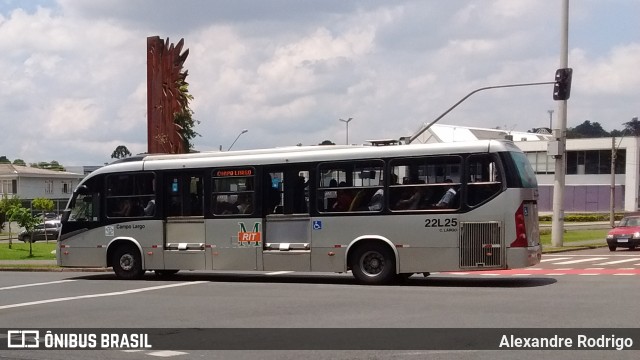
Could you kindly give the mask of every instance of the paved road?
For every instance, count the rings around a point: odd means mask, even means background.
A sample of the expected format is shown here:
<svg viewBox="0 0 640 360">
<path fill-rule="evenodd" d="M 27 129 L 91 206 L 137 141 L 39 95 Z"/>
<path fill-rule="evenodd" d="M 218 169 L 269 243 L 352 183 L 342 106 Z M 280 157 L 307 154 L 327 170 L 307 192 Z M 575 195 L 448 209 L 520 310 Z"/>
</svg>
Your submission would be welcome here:
<svg viewBox="0 0 640 360">
<path fill-rule="evenodd" d="M 169 279 L 159 279 L 151 275 L 140 281 L 119 281 L 110 273 L 4 272 L 0 278 L 0 324 L 20 328 L 59 327 L 117 329 L 132 327 L 151 328 L 308 328 L 505 328 L 542 328 L 553 334 L 555 328 L 635 328 L 640 318 L 633 309 L 637 295 L 637 276 L 620 276 L 540 275 L 491 277 L 480 274 L 462 276 L 454 274 L 436 274 L 428 278 L 412 277 L 405 286 L 372 287 L 356 285 L 350 276 L 330 274 L 220 273 L 187 272 Z M 361 351 L 357 352 L 315 351 L 199 351 L 180 349 L 161 351 L 152 349 L 136 352 L 113 350 L 97 352 L 73 351 L 29 351 L 13 350 L 3 353 L 0 358 L 59 359 L 79 360 L 89 358 L 138 360 L 164 357 L 179 359 L 215 358 L 220 359 L 402 359 L 547 359 L 637 359 L 638 352 L 605 351 L 601 352 L 542 351 L 504 352 L 467 350 L 425 351 Z M 603 256 L 574 253 L 572 259 Z"/>
</svg>

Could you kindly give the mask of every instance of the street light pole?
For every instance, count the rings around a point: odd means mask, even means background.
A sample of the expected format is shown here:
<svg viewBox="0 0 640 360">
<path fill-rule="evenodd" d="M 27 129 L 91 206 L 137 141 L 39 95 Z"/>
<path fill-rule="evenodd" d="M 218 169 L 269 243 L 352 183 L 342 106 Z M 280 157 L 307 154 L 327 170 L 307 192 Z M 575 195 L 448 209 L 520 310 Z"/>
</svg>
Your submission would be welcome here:
<svg viewBox="0 0 640 360">
<path fill-rule="evenodd" d="M 238 135 L 231 145 L 230 146 L 227 151 L 229 151 L 233 146 L 242 134 L 247 133 L 248 131 L 247 129 L 243 129 Z"/>
<path fill-rule="evenodd" d="M 346 143 L 348 146 L 349 142 L 349 122 L 353 120 L 351 117 L 346 120 L 340 118 L 339 121 L 344 122 L 346 125 Z"/>
<path fill-rule="evenodd" d="M 551 133 L 553 131 L 552 122 L 552 116 L 554 112 L 554 110 L 547 110 L 547 111 L 549 114 L 549 129 Z"/>
</svg>

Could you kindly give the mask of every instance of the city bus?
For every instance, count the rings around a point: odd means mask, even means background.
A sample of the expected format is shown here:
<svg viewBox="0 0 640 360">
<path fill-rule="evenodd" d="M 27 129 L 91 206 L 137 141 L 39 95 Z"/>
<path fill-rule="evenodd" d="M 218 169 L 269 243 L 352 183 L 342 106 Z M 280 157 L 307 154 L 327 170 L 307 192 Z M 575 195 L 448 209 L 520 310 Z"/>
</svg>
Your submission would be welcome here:
<svg viewBox="0 0 640 360">
<path fill-rule="evenodd" d="M 417 274 L 427 275 L 434 272 L 509 269 L 532 266 L 540 262 L 541 248 L 539 240 L 536 177 L 523 152 L 508 140 L 484 140 L 464 143 L 375 146 L 319 145 L 224 152 L 136 156 L 117 161 L 90 173 L 75 189 L 64 212 L 57 250 L 57 264 L 62 267 L 112 267 L 118 279 L 139 279 L 149 270 L 161 275 L 170 275 L 182 270 L 275 271 L 351 273 L 359 283 L 386 284 Z"/>
</svg>

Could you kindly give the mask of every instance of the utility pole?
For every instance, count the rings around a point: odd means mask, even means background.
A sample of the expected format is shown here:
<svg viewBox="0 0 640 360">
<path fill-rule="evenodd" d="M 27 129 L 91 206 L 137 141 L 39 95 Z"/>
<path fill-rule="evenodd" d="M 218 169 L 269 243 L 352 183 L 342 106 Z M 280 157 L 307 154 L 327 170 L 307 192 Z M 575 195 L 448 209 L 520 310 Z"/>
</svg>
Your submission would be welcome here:
<svg viewBox="0 0 640 360">
<path fill-rule="evenodd" d="M 346 120 L 340 118 L 339 121 L 344 122 L 346 125 L 346 143 L 348 146 L 349 142 L 349 122 L 353 120 L 351 117 Z"/>
<path fill-rule="evenodd" d="M 559 101 L 558 106 L 557 127 L 554 131 L 554 136 L 558 142 L 559 155 L 556 156 L 555 163 L 555 171 L 553 201 L 552 236 L 552 247 L 563 247 L 564 219 L 564 208 L 563 203 L 565 183 L 566 165 L 566 137 L 567 115 L 567 99 Z M 562 0 L 561 23 L 561 44 L 560 49 L 561 53 L 560 60 L 560 68 L 564 69 L 568 68 L 568 34 L 569 0 Z"/>
<path fill-rule="evenodd" d="M 616 154 L 615 137 L 612 137 L 611 161 L 611 182 L 610 187 L 611 185 L 610 196 L 610 226 L 613 228 L 615 225 L 615 172 Z"/>
</svg>

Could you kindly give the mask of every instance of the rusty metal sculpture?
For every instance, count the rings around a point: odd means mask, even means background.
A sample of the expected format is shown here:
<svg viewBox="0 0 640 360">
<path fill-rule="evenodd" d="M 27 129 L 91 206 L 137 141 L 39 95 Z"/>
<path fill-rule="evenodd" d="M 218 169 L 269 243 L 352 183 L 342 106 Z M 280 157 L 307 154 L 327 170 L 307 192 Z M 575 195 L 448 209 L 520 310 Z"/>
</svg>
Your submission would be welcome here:
<svg viewBox="0 0 640 360">
<path fill-rule="evenodd" d="M 188 48 L 183 52 L 184 39 L 180 40 L 175 46 L 157 36 L 147 38 L 147 81 L 148 123 L 148 153 L 184 153 L 189 151 L 183 138 L 181 125 L 175 123 L 176 114 L 190 113 L 189 104 L 191 97 L 186 90 L 187 84 L 185 80 L 189 71 L 181 71 L 189 52 Z"/>
</svg>

